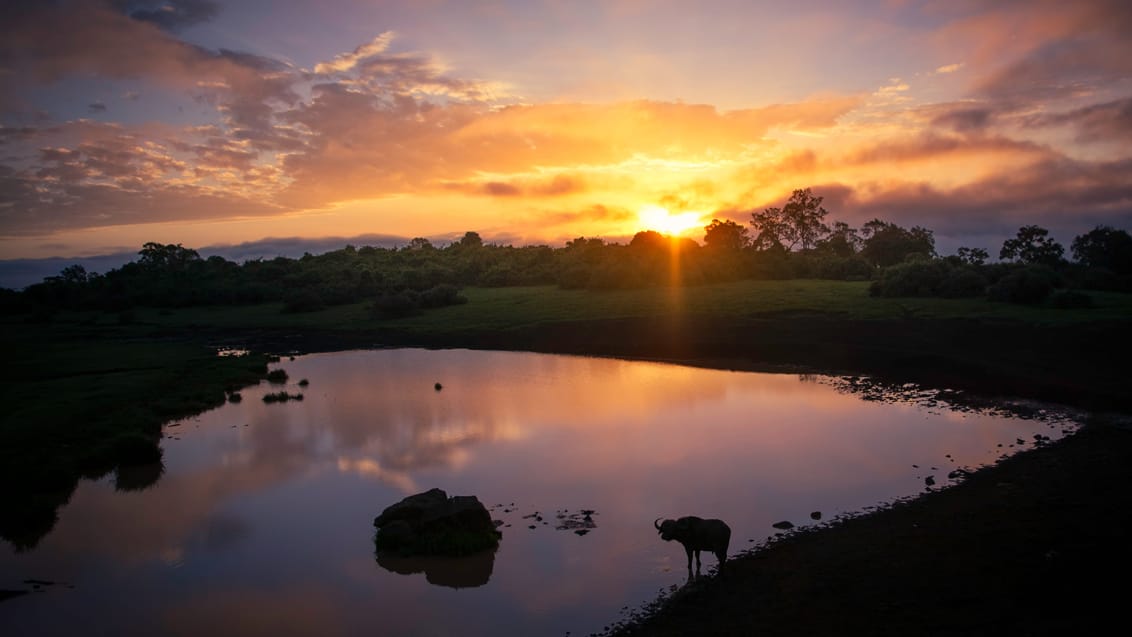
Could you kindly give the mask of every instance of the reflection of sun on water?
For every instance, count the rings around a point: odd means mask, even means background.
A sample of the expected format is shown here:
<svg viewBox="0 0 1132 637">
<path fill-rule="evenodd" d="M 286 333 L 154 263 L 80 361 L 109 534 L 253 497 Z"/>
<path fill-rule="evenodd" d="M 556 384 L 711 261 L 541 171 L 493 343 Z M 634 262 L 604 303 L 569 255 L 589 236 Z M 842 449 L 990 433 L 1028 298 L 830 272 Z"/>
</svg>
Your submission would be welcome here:
<svg viewBox="0 0 1132 637">
<path fill-rule="evenodd" d="M 654 205 L 646 205 L 640 209 L 638 213 L 641 230 L 654 230 L 663 234 L 678 236 L 691 229 L 703 226 L 702 213 L 692 211 L 674 214 L 662 207 Z"/>
</svg>

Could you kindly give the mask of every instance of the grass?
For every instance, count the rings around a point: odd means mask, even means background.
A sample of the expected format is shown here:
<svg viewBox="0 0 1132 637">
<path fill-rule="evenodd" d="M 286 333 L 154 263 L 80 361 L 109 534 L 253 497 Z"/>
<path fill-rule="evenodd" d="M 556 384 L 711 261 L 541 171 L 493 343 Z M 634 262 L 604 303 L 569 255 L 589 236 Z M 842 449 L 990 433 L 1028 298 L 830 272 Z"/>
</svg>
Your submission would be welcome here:
<svg viewBox="0 0 1132 637">
<path fill-rule="evenodd" d="M 0 326 L 0 342 L 17 364 L 0 369 L 0 400 L 6 407 L 0 415 L 0 491 L 7 506 L 0 527 L 0 534 L 19 548 L 30 548 L 53 525 L 57 507 L 67 500 L 80 477 L 100 477 L 120 466 L 160 460 L 159 440 L 163 423 L 223 404 L 227 393 L 256 382 L 266 373 L 266 358 L 258 355 L 222 358 L 198 342 L 142 337 L 135 327 L 70 323 L 42 325 L 8 322 Z"/>
<path fill-rule="evenodd" d="M 301 401 L 305 398 L 302 393 L 294 394 L 290 394 L 284 391 L 279 391 L 281 392 L 269 393 L 263 396 L 263 402 L 270 404 L 280 402 L 287 402 L 292 400 L 297 401 Z"/>
<path fill-rule="evenodd" d="M 1028 307 L 977 299 L 903 298 L 870 298 L 867 283 L 815 280 L 743 281 L 683 288 L 653 288 L 605 291 L 565 290 L 550 286 L 464 289 L 469 303 L 433 309 L 416 316 L 382 320 L 373 318 L 367 302 L 344 305 L 306 313 L 283 313 L 281 303 L 241 307 L 189 308 L 172 311 L 137 309 L 133 325 L 150 330 L 196 328 L 323 330 L 349 332 L 395 329 L 420 334 L 445 333 L 454 330 L 510 330 L 541 324 L 583 320 L 675 315 L 767 317 L 793 313 L 821 314 L 836 318 L 875 320 L 914 318 L 927 319 L 971 318 L 993 320 L 1016 320 L 1039 324 L 1066 324 L 1112 319 L 1125 319 L 1132 315 L 1132 295 L 1090 291 L 1093 308 Z M 114 317 L 80 314 L 61 317 L 65 321 L 110 322 Z"/>
</svg>

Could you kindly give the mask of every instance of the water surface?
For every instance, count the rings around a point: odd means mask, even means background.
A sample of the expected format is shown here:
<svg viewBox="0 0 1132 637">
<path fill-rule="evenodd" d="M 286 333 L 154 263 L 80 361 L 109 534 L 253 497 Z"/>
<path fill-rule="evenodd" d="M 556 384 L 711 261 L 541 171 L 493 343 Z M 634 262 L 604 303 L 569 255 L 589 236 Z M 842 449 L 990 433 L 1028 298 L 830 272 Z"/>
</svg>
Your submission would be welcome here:
<svg viewBox="0 0 1132 637">
<path fill-rule="evenodd" d="M 1035 434 L 1056 438 L 1072 424 L 1056 419 L 1022 419 L 920 402 L 863 400 L 838 379 L 721 371 L 645 362 L 505 352 L 402 349 L 306 355 L 278 363 L 290 376 L 287 386 L 265 384 L 242 391 L 243 400 L 166 427 L 163 476 L 151 489 L 116 492 L 113 478 L 80 484 L 52 533 L 32 552 L 0 551 L 0 589 L 29 588 L 28 579 L 45 581 L 36 592 L 0 604 L 0 634 L 9 635 L 559 635 L 595 632 L 688 578 L 681 546 L 661 541 L 651 525 L 655 517 L 723 517 L 733 529 L 731 553 L 753 547 L 775 533 L 774 523 L 813 524 L 811 512 L 825 520 L 947 484 L 954 469 L 980 466 L 1033 443 Z M 402 497 L 434 487 L 479 498 L 505 526 L 498 551 L 458 561 L 374 559 L 372 519 Z M 555 527 L 591 509 L 594 528 L 584 535 Z M 305 396 L 303 401 L 265 405 L 262 395 L 281 390 Z M 705 555 L 705 572 L 716 559 Z"/>
</svg>

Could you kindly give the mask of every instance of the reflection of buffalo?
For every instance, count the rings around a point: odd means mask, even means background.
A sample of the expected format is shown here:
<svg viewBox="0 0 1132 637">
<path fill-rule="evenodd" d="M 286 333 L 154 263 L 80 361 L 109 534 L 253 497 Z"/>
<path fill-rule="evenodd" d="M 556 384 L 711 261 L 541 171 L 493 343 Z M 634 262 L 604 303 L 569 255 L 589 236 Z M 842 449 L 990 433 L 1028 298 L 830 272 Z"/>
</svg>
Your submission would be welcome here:
<svg viewBox="0 0 1132 637">
<path fill-rule="evenodd" d="M 683 545 L 687 554 L 689 572 L 691 568 L 694 552 L 698 571 L 700 567 L 700 550 L 706 550 L 715 554 L 721 566 L 725 562 L 731 531 L 727 524 L 717 519 L 703 519 L 693 516 L 687 516 L 677 520 L 667 519 L 661 523 L 659 518 L 653 523 L 663 540 L 668 541 L 675 539 Z"/>
<path fill-rule="evenodd" d="M 381 552 L 377 554 L 377 563 L 387 570 L 404 575 L 409 575 L 424 572 L 426 579 L 430 584 L 455 588 L 466 588 L 482 586 L 488 582 L 493 571 L 494 557 L 496 551 L 492 549 L 466 556 L 458 557 L 423 556 L 400 556 L 394 553 Z"/>
</svg>

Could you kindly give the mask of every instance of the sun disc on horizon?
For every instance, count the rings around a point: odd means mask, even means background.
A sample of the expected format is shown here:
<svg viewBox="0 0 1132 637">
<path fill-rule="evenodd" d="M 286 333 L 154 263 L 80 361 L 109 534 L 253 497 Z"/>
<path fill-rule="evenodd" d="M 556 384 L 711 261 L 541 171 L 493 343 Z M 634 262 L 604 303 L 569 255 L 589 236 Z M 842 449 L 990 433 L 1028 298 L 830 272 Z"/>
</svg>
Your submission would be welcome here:
<svg viewBox="0 0 1132 637">
<path fill-rule="evenodd" d="M 638 211 L 639 223 L 642 230 L 653 230 L 671 236 L 679 236 L 689 230 L 703 225 L 702 218 L 702 213 L 692 211 L 675 214 L 660 206 L 652 205 L 646 205 Z"/>
</svg>

